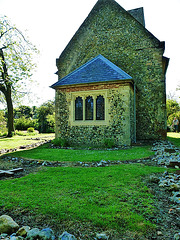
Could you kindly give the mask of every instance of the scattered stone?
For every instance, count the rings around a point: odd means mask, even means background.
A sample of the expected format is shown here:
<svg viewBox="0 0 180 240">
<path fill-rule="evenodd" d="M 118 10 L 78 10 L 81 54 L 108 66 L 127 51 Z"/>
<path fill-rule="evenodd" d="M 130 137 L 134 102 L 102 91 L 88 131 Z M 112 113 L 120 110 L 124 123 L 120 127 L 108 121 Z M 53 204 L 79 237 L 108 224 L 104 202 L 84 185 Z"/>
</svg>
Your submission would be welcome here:
<svg viewBox="0 0 180 240">
<path fill-rule="evenodd" d="M 97 240 L 101 239 L 108 240 L 110 238 L 104 233 L 97 234 L 99 233 L 96 234 L 96 238 Z"/>
<path fill-rule="evenodd" d="M 26 237 L 28 232 L 30 231 L 30 227 L 28 226 L 24 226 L 20 228 L 16 233 L 17 236 Z"/>
<path fill-rule="evenodd" d="M 178 148 L 177 148 L 172 144 L 168 141 L 158 141 L 153 144 L 153 146 L 152 150 L 155 151 L 155 155 L 152 160 L 156 162 L 157 162 L 158 165 L 163 165 L 168 167 L 172 167 L 175 168 L 175 166 L 180 167 L 180 152 Z"/>
<path fill-rule="evenodd" d="M 175 240 L 179 240 L 180 238 L 180 232 L 176 234 L 175 233 L 174 238 Z"/>
<path fill-rule="evenodd" d="M 0 155 L 3 154 L 14 152 L 18 150 L 19 149 L 28 149 L 37 147 L 46 143 L 48 143 L 52 141 L 47 139 L 33 138 L 35 139 L 31 138 L 30 140 L 40 140 L 40 142 L 33 143 L 31 144 L 20 146 L 16 148 L 12 149 L 0 149 Z M 25 139 L 28 140 L 30 139 Z"/>
<path fill-rule="evenodd" d="M 164 234 L 160 231 L 158 231 L 157 234 L 158 236 L 162 236 Z"/>
<path fill-rule="evenodd" d="M 0 215 L 0 233 L 5 233 L 10 234 L 18 230 L 19 226 L 10 216 L 6 215 L 2 215 L 1 217 Z"/>
<path fill-rule="evenodd" d="M 172 197 L 170 198 L 172 202 L 180 204 L 180 192 L 174 192 Z"/>
<path fill-rule="evenodd" d="M 179 191 L 180 189 L 180 175 L 171 173 L 170 174 L 166 172 L 165 172 L 161 178 L 159 180 L 159 186 L 162 187 L 166 188 L 169 191 Z"/>
<path fill-rule="evenodd" d="M 67 232 L 63 232 L 63 234 L 59 236 L 58 240 L 77 240 L 75 236 L 70 234 Z"/>
<path fill-rule="evenodd" d="M 7 235 L 9 234 L 3 233 L 0 235 L 0 239 L 4 239 L 9 236 Z"/>
<path fill-rule="evenodd" d="M 26 240 L 34 240 L 38 239 L 38 238 L 40 234 L 40 230 L 38 228 L 34 228 L 30 230 L 27 234 Z"/>
<path fill-rule="evenodd" d="M 53 229 L 48 228 L 44 228 L 46 229 L 41 230 L 39 235 L 40 239 L 47 240 L 54 240 L 55 238 L 55 236 L 52 230 Z"/>
<path fill-rule="evenodd" d="M 23 171 L 23 168 L 15 168 L 17 169 L 5 170 L 0 170 L 0 176 L 9 176 L 14 175 L 15 172 L 19 172 Z"/>
<path fill-rule="evenodd" d="M 150 175 L 149 178 L 149 182 L 158 183 L 159 183 L 159 179 L 156 175 L 152 174 L 154 175 Z"/>
</svg>

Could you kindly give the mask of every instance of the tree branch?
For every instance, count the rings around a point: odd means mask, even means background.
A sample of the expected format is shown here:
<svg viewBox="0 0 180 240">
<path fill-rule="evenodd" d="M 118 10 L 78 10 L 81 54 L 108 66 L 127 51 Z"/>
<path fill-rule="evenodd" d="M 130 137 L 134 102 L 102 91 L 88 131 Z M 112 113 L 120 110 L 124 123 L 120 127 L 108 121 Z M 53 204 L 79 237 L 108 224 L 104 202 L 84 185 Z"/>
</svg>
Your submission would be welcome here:
<svg viewBox="0 0 180 240">
<path fill-rule="evenodd" d="M 0 73 L 2 74 L 2 79 L 3 79 L 5 84 L 8 84 L 8 72 L 7 67 L 5 61 L 4 54 L 2 49 L 0 49 L 0 54 L 2 66 L 2 70 L 4 70 Z"/>
<path fill-rule="evenodd" d="M 4 35 L 8 32 L 16 28 L 12 27 L 11 27 L 6 31 L 1 33 L 0 38 L 0 40 L 3 36 Z"/>
<path fill-rule="evenodd" d="M 2 84 L 0 84 L 0 90 L 5 96 L 6 92 L 6 89 L 4 85 Z"/>
</svg>

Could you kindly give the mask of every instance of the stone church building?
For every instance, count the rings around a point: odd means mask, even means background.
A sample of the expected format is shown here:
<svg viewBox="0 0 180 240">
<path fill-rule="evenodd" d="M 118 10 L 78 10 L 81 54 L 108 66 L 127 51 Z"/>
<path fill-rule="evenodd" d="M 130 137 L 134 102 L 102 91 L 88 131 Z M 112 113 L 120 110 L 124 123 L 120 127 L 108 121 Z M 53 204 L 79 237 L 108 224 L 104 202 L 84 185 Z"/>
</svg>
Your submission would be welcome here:
<svg viewBox="0 0 180 240">
<path fill-rule="evenodd" d="M 165 48 L 165 43 L 160 41 L 151 33 L 145 28 L 145 24 L 143 8 L 127 11 L 120 6 L 115 0 L 98 0 L 94 7 L 68 44 L 67 46 L 56 61 L 58 78 L 57 82 L 51 86 L 56 92 L 55 102 L 56 114 L 56 138 L 64 138 L 72 144 L 101 145 L 105 139 L 111 139 L 118 145 L 129 145 L 139 140 L 147 140 L 164 139 L 166 136 L 166 97 L 165 76 L 168 65 L 169 59 L 163 56 Z"/>
</svg>

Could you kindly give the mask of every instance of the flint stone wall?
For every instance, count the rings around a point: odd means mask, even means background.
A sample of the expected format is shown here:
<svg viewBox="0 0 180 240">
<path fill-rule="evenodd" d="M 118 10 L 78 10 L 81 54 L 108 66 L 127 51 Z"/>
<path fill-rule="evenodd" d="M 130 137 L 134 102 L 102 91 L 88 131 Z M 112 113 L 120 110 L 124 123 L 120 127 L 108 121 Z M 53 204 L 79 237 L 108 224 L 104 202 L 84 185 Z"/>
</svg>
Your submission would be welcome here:
<svg viewBox="0 0 180 240">
<path fill-rule="evenodd" d="M 58 75 L 59 79 L 65 76 L 99 54 L 101 54 L 130 75 L 134 80 L 138 91 L 137 94 L 137 107 L 136 111 L 137 127 L 137 139 L 141 140 L 158 139 L 166 138 L 166 106 L 165 83 L 165 71 L 164 69 L 165 61 L 163 57 L 164 47 L 164 43 L 155 38 L 149 31 L 120 6 L 115 1 L 105 0 L 100 0 L 96 5 L 74 36 L 56 62 L 58 70 Z"/>
<path fill-rule="evenodd" d="M 70 111 L 70 105 L 71 103 L 68 98 L 68 93 L 75 91 L 80 91 L 84 90 L 84 87 L 69 88 L 63 89 L 59 89 L 56 93 L 56 138 L 66 138 L 72 146 L 74 144 L 96 145 L 96 146 L 104 144 L 104 139 L 113 139 L 117 145 L 130 145 L 133 140 L 134 134 L 134 129 L 133 122 L 134 118 L 133 111 L 133 87 L 129 84 L 122 84 L 124 85 L 116 84 L 105 84 L 101 85 L 85 87 L 85 89 L 90 91 L 97 90 L 107 89 L 108 93 L 108 104 L 107 108 L 109 121 L 108 121 L 107 125 L 100 125 L 72 126 L 69 119 Z"/>
</svg>

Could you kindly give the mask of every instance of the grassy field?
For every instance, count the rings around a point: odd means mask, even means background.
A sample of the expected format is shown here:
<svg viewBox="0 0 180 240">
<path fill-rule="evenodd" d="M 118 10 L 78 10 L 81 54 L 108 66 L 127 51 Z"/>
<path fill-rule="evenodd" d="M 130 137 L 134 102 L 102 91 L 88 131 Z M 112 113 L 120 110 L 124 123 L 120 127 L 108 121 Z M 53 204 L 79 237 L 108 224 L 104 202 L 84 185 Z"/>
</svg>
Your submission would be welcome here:
<svg viewBox="0 0 180 240">
<path fill-rule="evenodd" d="M 180 147 L 180 133 L 178 133 L 168 132 L 167 137 L 168 135 L 167 139 L 172 142 L 172 143 L 178 147 Z"/>
<path fill-rule="evenodd" d="M 46 139 L 54 139 L 55 135 L 56 134 L 49 133 L 51 134 L 45 133 L 47 134 L 27 134 L 22 136 L 18 135 L 13 136 L 12 138 L 3 138 L 5 137 L 0 138 L 0 149 L 12 149 L 23 145 L 27 145 L 35 143 L 40 141 L 41 138 L 41 140 Z"/>
<path fill-rule="evenodd" d="M 93 226 L 105 227 L 103 229 L 115 229 L 119 231 L 130 231 L 144 234 L 151 230 L 155 229 L 155 225 L 148 220 L 153 216 L 155 210 L 153 206 L 153 196 L 143 182 L 142 177 L 151 173 L 164 172 L 163 168 L 144 166 L 140 164 L 130 164 L 128 165 L 118 165 L 105 168 L 73 168 L 69 167 L 63 168 L 58 167 L 54 168 L 44 168 L 40 171 L 21 178 L 6 180 L 1 180 L 0 189 L 1 194 L 0 203 L 1 209 L 8 210 L 22 209 L 32 212 L 37 215 L 40 214 L 44 215 L 48 218 L 52 218 L 55 224 L 62 221 L 86 221 L 91 222 Z"/>
</svg>

